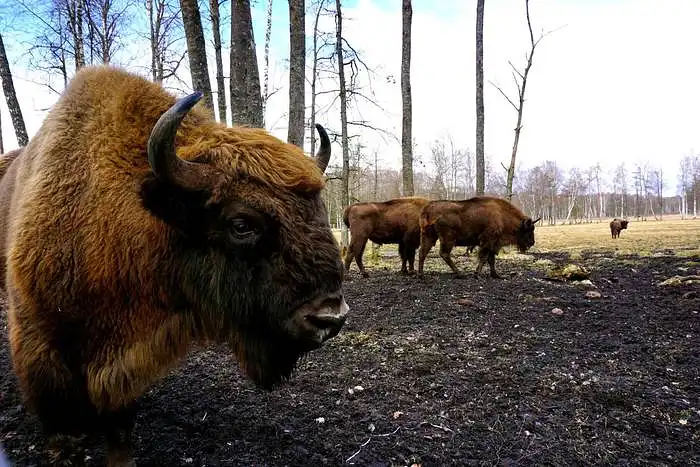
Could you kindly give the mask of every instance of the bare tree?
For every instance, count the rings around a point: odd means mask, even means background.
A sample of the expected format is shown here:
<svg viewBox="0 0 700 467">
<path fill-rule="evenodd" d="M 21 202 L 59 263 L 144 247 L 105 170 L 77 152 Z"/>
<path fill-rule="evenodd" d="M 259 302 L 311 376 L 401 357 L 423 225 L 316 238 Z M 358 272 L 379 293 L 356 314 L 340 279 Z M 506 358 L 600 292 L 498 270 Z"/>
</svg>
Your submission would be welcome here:
<svg viewBox="0 0 700 467">
<path fill-rule="evenodd" d="M 338 70 L 340 105 L 341 127 L 341 137 L 343 166 L 342 175 L 343 179 L 342 196 L 342 202 L 343 206 L 349 205 L 349 154 L 348 131 L 347 106 L 347 97 L 345 75 L 345 60 L 343 48 L 342 19 L 341 0 L 336 0 L 336 49 Z M 342 230 L 341 241 L 343 246 L 348 246 L 348 228 L 344 226 Z"/>
<path fill-rule="evenodd" d="M 310 121 L 310 126 L 311 154 L 315 154 L 315 145 L 316 103 L 317 91 L 316 91 L 318 75 L 319 47 L 318 48 L 319 28 L 318 26 L 321 13 L 324 8 L 325 0 L 320 0 L 318 6 L 315 16 L 313 35 L 313 49 L 311 85 L 311 98 Z"/>
<path fill-rule="evenodd" d="M 484 159 L 484 126 L 485 122 L 484 109 L 483 78 L 483 28 L 484 6 L 485 0 L 477 0 L 476 35 L 476 138 L 476 195 L 484 195 L 485 166 Z"/>
<path fill-rule="evenodd" d="M 179 7 L 173 7 L 169 0 L 144 0 L 145 8 L 148 15 L 149 27 L 148 37 L 151 50 L 151 74 L 154 82 L 161 83 L 166 79 L 176 76 L 177 71 L 188 51 L 179 51 L 177 46 L 181 38 L 174 34 L 180 25 Z"/>
<path fill-rule="evenodd" d="M 214 115 L 214 109 L 211 92 L 211 86 L 209 76 L 206 51 L 206 45 L 202 28 L 202 24 L 197 0 L 180 0 L 181 13 L 185 32 L 193 88 L 203 93 L 203 103 Z"/>
<path fill-rule="evenodd" d="M 13 124 L 17 140 L 19 146 L 25 146 L 28 142 L 28 137 L 19 102 L 15 90 L 8 59 L 1 33 L 0 35 L 0 79 L 2 82 L 3 90 L 6 100 L 8 108 Z"/>
<path fill-rule="evenodd" d="M 288 142 L 303 148 L 304 138 L 305 110 L 305 58 L 306 54 L 305 35 L 305 0 L 289 0 L 290 34 L 290 41 L 289 98 Z"/>
<path fill-rule="evenodd" d="M 230 99 L 232 118 L 232 123 L 257 127 L 263 127 L 264 123 L 259 74 L 253 32 L 250 5 L 250 0 L 231 0 L 231 41 L 230 64 Z"/>
<path fill-rule="evenodd" d="M 219 0 L 209 0 L 210 10 L 210 15 L 212 26 L 215 53 L 216 73 L 217 95 L 218 110 L 219 122 L 227 123 L 226 98 L 222 56 L 222 48 L 220 30 L 220 4 Z"/>
<path fill-rule="evenodd" d="M 506 192 L 506 198 L 511 201 L 513 193 L 512 187 L 515 170 L 516 158 L 520 134 L 522 127 L 522 120 L 525 97 L 525 93 L 528 76 L 532 66 L 534 54 L 537 46 L 541 41 L 545 37 L 552 32 L 542 33 L 539 38 L 535 41 L 530 18 L 529 5 L 529 0 L 525 0 L 526 15 L 531 47 L 527 57 L 527 62 L 523 72 L 519 71 L 510 61 L 509 63 L 513 71 L 513 76 L 518 92 L 518 104 L 514 103 L 508 95 L 504 92 L 502 88 L 492 83 L 507 100 L 517 113 L 517 121 L 515 129 L 514 139 L 510 163 L 507 169 Z"/>
<path fill-rule="evenodd" d="M 401 73 L 402 115 L 402 164 L 403 194 L 411 197 L 414 193 L 413 173 L 412 134 L 412 100 L 410 78 L 411 56 L 412 5 L 410 0 L 403 0 L 402 9 L 402 50 Z"/>
<path fill-rule="evenodd" d="M 84 15 L 88 25 L 89 43 L 89 49 L 91 56 L 90 62 L 93 63 L 92 56 L 97 55 L 100 62 L 106 64 L 110 63 L 118 47 L 118 39 L 120 35 L 120 28 L 124 25 L 127 11 L 130 6 L 129 2 L 123 2 L 119 4 L 113 0 L 82 0 L 84 3 L 85 13 Z"/>
</svg>

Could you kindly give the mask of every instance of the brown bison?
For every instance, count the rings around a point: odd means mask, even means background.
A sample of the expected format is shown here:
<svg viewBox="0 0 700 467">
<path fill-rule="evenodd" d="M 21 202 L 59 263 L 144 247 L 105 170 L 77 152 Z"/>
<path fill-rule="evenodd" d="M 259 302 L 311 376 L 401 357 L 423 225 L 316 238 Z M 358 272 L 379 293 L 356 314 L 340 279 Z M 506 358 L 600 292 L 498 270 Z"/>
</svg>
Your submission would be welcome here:
<svg viewBox="0 0 700 467">
<path fill-rule="evenodd" d="M 615 218 L 610 222 L 610 226 L 611 234 L 613 239 L 619 238 L 620 232 L 628 227 L 628 220 L 619 219 Z"/>
<path fill-rule="evenodd" d="M 377 244 L 397 244 L 402 264 L 400 273 L 409 274 L 414 272 L 415 253 L 420 244 L 420 232 L 419 219 L 421 210 L 429 201 L 425 199 L 416 197 L 405 197 L 382 202 L 366 202 L 353 204 L 345 208 L 343 215 L 343 220 L 346 226 L 350 229 L 351 239 L 345 258 L 345 268 L 348 272 L 354 258 L 363 276 L 368 277 L 362 258 L 368 239 Z"/>
<path fill-rule="evenodd" d="M 87 67 L 76 74 L 39 129 L 0 181 L 0 218 L 9 220 L 2 228 L 2 259 L 7 269 L 5 286 L 9 299 L 8 324 L 12 363 L 27 406 L 36 414 L 49 438 L 53 463 L 81 460 L 79 440 L 89 432 L 106 436 L 108 465 L 134 465 L 130 440 L 138 397 L 180 362 L 195 343 L 222 342 L 230 345 L 246 375 L 258 386 L 270 389 L 290 378 L 300 358 L 339 333 L 349 311 L 342 294 L 343 266 L 321 197 L 323 170 L 296 146 L 281 141 L 259 128 L 230 128 L 213 120 L 209 111 L 197 104 L 202 94 L 198 92 L 178 100 L 153 83 L 113 67 Z M 320 159 L 326 159 L 331 143 L 320 125 Z"/>
<path fill-rule="evenodd" d="M 475 274 L 477 278 L 487 260 L 490 267 L 490 276 L 496 278 L 500 277 L 495 269 L 495 257 L 503 246 L 516 245 L 521 252 L 525 252 L 535 244 L 534 235 L 535 223 L 541 219 L 533 220 L 508 201 L 500 198 L 485 196 L 480 196 L 461 201 L 432 201 L 422 210 L 420 219 L 421 231 L 421 239 L 418 274 L 422 274 L 425 259 L 439 238 L 440 242 L 440 255 L 456 275 L 460 273 L 450 255 L 454 246 L 466 246 L 471 250 L 475 245 L 479 247 L 478 255 L 479 259 Z"/>
</svg>

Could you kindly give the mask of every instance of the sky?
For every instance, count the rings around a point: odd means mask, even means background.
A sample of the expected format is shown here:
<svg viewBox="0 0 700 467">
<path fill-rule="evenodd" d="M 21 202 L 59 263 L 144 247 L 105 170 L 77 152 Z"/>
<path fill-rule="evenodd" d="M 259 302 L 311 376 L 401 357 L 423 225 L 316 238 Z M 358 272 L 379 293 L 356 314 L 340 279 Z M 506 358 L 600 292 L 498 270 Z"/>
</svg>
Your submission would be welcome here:
<svg viewBox="0 0 700 467">
<path fill-rule="evenodd" d="M 666 193 L 675 193 L 677 170 L 681 158 L 700 149 L 700 62 L 696 51 L 700 40 L 700 0 L 530 0 L 530 12 L 535 36 L 552 30 L 537 47 L 528 80 L 517 166 L 529 168 L 551 159 L 564 169 L 599 164 L 610 173 L 618 163 L 646 163 L 663 169 Z M 475 149 L 475 22 L 476 0 L 413 0 L 413 18 L 411 82 L 413 97 L 413 130 L 417 159 L 428 160 L 431 144 L 437 139 L 450 137 L 458 147 Z M 352 128 L 368 152 L 377 151 L 382 166 L 400 168 L 401 106 L 400 79 L 401 49 L 401 2 L 393 0 L 344 0 L 344 36 L 372 70 L 372 75 L 362 74 L 363 89 L 378 105 L 361 103 L 351 109 L 351 118 L 367 120 L 385 132 Z M 497 84 L 514 99 L 518 96 L 508 61 L 523 70 L 529 46 L 524 0 L 486 0 L 484 20 L 485 152 L 496 168 L 510 159 L 516 112 L 491 82 Z M 19 98 L 30 135 L 37 130 L 46 111 L 58 96 L 41 85 L 35 71 L 26 68 L 27 35 L 0 18 Z M 273 0 L 270 87 L 279 90 L 268 101 L 265 126 L 276 135 L 286 140 L 288 33 L 287 1 Z M 259 0 L 253 10 L 255 40 L 261 65 L 263 58 L 266 1 Z M 144 43 L 134 40 L 123 47 L 131 68 L 143 73 Z M 17 146 L 4 100 L 0 105 L 6 151 Z M 341 132 L 337 107 L 317 119 L 331 131 Z M 307 17 L 307 43 L 310 49 L 314 10 L 309 6 Z M 334 18 L 322 18 L 321 29 L 333 31 Z M 332 164 L 340 162 L 340 146 L 335 144 Z M 221 36 L 228 42 L 229 32 L 226 26 Z M 189 83 L 186 67 L 180 75 Z"/>
</svg>

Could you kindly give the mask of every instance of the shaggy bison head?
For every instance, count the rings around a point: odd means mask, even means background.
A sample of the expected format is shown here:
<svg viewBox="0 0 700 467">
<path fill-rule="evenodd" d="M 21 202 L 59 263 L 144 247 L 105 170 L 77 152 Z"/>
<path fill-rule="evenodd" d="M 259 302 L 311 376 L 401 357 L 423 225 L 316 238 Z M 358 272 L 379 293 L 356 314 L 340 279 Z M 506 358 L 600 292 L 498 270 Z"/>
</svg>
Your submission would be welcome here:
<svg viewBox="0 0 700 467">
<path fill-rule="evenodd" d="M 522 219 L 521 223 L 516 232 L 516 242 L 518 250 L 522 253 L 526 252 L 530 248 L 535 244 L 535 236 L 534 238 L 535 224 L 542 218 L 538 218 L 534 221 L 530 218 Z"/>
<path fill-rule="evenodd" d="M 306 157 L 299 149 L 273 138 L 260 130 L 243 128 L 235 131 L 219 127 L 216 135 L 200 133 L 196 119 L 182 123 L 185 116 L 201 97 L 199 92 L 178 101 L 162 116 L 153 129 L 148 144 L 148 157 L 151 170 L 141 185 L 141 196 L 145 207 L 167 224 L 170 265 L 164 265 L 162 280 L 169 283 L 169 296 L 177 297 L 175 308 L 186 311 L 195 329 L 205 338 L 229 343 L 246 373 L 260 387 L 270 388 L 290 376 L 300 357 L 337 335 L 344 323 L 348 309 L 341 291 L 343 272 L 338 245 L 332 234 L 320 195 L 321 185 L 310 183 L 293 186 L 275 182 L 275 177 L 289 176 L 294 164 L 284 160 Z M 321 142 L 318 160 L 326 159 L 331 145 L 323 128 L 318 125 Z M 309 177 L 309 169 L 317 170 L 313 164 L 302 161 L 299 178 Z M 269 166 L 245 167 L 246 160 L 257 160 Z M 241 151 L 258 152 L 256 157 L 240 158 Z M 180 147 L 191 155 L 186 159 L 175 154 Z M 251 175 L 262 172 L 269 174 L 268 178 Z M 315 172 L 315 179 L 322 180 L 320 172 Z"/>
</svg>

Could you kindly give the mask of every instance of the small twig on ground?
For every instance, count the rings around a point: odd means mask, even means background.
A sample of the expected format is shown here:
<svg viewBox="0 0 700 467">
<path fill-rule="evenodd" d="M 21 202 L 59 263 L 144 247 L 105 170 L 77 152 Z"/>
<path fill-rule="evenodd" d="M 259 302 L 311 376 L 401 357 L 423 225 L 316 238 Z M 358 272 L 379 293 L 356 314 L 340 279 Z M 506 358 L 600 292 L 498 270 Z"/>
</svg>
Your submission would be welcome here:
<svg viewBox="0 0 700 467">
<path fill-rule="evenodd" d="M 387 437 L 392 435 L 399 431 L 400 427 L 397 427 L 393 432 L 375 435 L 370 436 L 365 442 L 361 444 L 358 450 L 351 456 L 347 459 L 346 458 L 346 463 L 350 463 L 351 460 L 357 456 L 361 452 L 363 447 L 367 446 L 370 442 L 372 438 L 381 437 Z"/>
</svg>

